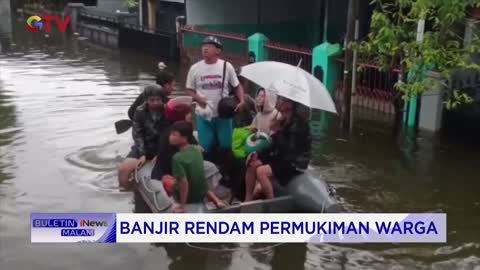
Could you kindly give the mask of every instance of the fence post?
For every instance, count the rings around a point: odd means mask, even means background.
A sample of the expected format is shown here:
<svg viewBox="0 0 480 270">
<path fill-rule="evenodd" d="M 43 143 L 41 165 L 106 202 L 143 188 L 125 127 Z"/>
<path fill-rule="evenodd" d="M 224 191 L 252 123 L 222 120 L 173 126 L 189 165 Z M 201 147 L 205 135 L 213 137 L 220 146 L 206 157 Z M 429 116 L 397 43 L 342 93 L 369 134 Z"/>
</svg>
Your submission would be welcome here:
<svg viewBox="0 0 480 270">
<path fill-rule="evenodd" d="M 335 61 L 335 57 L 341 54 L 342 50 L 338 44 L 331 44 L 326 42 L 313 48 L 312 55 L 312 72 L 315 76 L 319 67 L 321 68 L 323 74 L 320 79 L 333 97 L 335 88 L 338 77 L 337 78 L 338 66 Z"/>
<path fill-rule="evenodd" d="M 68 3 L 67 7 L 70 9 L 70 17 L 71 15 L 70 28 L 72 33 L 77 33 L 78 27 L 79 17 L 80 10 L 84 8 L 85 7 L 83 3 Z"/>
<path fill-rule="evenodd" d="M 334 95 L 337 79 L 337 72 L 338 66 L 334 58 L 340 54 L 342 50 L 338 44 L 332 44 L 325 42 L 313 48 L 312 53 L 312 73 L 317 79 L 321 80 L 328 90 L 332 98 Z M 317 137 L 322 137 L 328 135 L 328 130 L 330 126 L 331 119 L 331 115 L 325 112 L 321 112 L 320 121 L 316 124 L 317 128 L 312 128 L 312 134 Z"/>
<path fill-rule="evenodd" d="M 265 45 L 268 40 L 268 38 L 264 35 L 260 33 L 256 33 L 248 37 L 248 42 L 249 54 L 253 54 L 254 60 L 254 62 L 256 62 L 268 60 L 268 51 L 265 47 Z"/>
<path fill-rule="evenodd" d="M 433 132 L 439 131 L 442 125 L 442 119 L 444 108 L 443 100 L 443 96 L 446 90 L 447 90 L 446 86 L 447 82 L 445 78 L 441 74 L 437 72 L 428 72 L 427 76 L 433 80 L 433 85 L 421 96 L 420 101 L 421 105 L 419 111 L 418 124 L 419 128 Z"/>
</svg>

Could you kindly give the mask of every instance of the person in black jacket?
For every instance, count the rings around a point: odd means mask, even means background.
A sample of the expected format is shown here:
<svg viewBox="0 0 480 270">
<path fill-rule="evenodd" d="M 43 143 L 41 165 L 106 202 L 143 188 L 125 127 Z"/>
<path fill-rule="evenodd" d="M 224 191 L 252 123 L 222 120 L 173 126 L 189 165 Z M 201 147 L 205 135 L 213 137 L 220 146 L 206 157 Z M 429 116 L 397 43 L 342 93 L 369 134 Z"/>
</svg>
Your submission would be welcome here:
<svg viewBox="0 0 480 270">
<path fill-rule="evenodd" d="M 161 180 L 164 175 L 172 175 L 172 158 L 174 154 L 178 151 L 177 147 L 170 145 L 169 138 L 171 129 L 171 125 L 164 130 L 160 134 L 158 143 L 157 148 L 157 156 L 156 163 L 153 170 L 151 175 L 152 179 Z M 173 123 L 180 121 L 186 121 L 192 123 L 192 117 L 191 106 L 177 106 L 175 114 L 173 115 L 173 119 L 168 119 Z M 192 136 L 189 140 L 189 144 L 198 145 L 198 141 Z"/>
<path fill-rule="evenodd" d="M 281 186 L 286 186 L 292 178 L 304 172 L 308 167 L 311 157 L 311 140 L 310 128 L 307 117 L 300 113 L 300 105 L 290 100 L 283 98 L 279 98 L 279 102 L 277 108 L 281 115 L 280 120 L 273 120 L 271 129 L 273 133 L 271 136 L 272 142 L 270 146 L 256 153 L 252 153 L 247 160 L 248 166 L 246 180 L 246 194 L 245 201 L 249 201 L 253 200 L 253 193 L 257 179 L 258 180 L 267 199 L 274 198 L 272 183 L 271 182 L 273 177 Z"/>
<path fill-rule="evenodd" d="M 159 70 L 156 76 L 156 84 L 160 85 L 164 94 L 161 101 L 165 104 L 168 103 L 169 99 L 168 97 L 176 90 L 176 83 L 175 76 L 169 72 L 165 70 L 166 66 L 161 63 L 159 65 Z M 142 91 L 136 99 L 132 104 L 128 110 L 128 116 L 132 121 L 137 107 L 143 104 L 145 101 L 144 93 Z"/>
<path fill-rule="evenodd" d="M 133 124 L 132 133 L 134 144 L 125 161 L 120 166 L 118 172 L 119 184 L 122 189 L 128 189 L 128 182 L 130 174 L 134 171 L 136 167 L 141 167 L 148 160 L 154 159 L 157 153 L 158 142 L 160 138 L 160 134 L 171 125 L 171 121 L 166 118 L 164 111 L 164 105 L 162 101 L 164 98 L 164 91 L 157 85 L 150 85 L 145 88 L 143 95 L 144 95 L 146 101 L 136 109 L 133 119 Z"/>
</svg>

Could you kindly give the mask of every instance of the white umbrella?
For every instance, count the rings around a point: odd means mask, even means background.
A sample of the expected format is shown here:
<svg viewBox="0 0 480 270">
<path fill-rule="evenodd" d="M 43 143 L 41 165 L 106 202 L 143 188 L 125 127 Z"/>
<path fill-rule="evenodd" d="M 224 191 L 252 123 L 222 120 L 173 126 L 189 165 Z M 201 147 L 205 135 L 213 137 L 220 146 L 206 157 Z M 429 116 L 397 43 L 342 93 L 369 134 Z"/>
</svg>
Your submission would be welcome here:
<svg viewBox="0 0 480 270">
<path fill-rule="evenodd" d="M 298 67 L 288 64 L 272 61 L 263 61 L 243 66 L 240 75 L 273 92 L 280 96 L 293 100 L 313 109 L 318 109 L 334 113 L 337 113 L 334 103 L 330 94 L 324 85 L 315 77 L 306 71 Z"/>
</svg>

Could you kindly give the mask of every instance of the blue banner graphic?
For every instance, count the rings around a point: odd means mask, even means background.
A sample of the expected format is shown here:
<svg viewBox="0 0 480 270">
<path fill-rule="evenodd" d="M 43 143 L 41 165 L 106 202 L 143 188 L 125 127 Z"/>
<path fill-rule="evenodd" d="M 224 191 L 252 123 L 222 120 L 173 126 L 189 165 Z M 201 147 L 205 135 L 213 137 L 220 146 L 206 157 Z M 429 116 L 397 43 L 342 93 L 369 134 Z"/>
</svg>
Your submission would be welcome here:
<svg viewBox="0 0 480 270">
<path fill-rule="evenodd" d="M 116 243 L 116 213 L 31 213 L 31 243 L 67 243 L 84 242 L 107 243 Z"/>
</svg>

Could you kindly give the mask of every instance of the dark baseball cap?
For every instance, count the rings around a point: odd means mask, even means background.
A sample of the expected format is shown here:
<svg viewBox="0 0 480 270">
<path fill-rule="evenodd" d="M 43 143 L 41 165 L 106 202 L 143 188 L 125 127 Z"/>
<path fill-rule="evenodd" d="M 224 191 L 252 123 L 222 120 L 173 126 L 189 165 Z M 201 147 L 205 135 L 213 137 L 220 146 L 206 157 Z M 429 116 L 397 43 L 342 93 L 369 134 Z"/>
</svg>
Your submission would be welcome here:
<svg viewBox="0 0 480 270">
<path fill-rule="evenodd" d="M 208 36 L 202 41 L 202 45 L 207 44 L 211 44 L 217 47 L 218 48 L 223 50 L 223 45 L 217 37 L 212 36 Z"/>
</svg>

